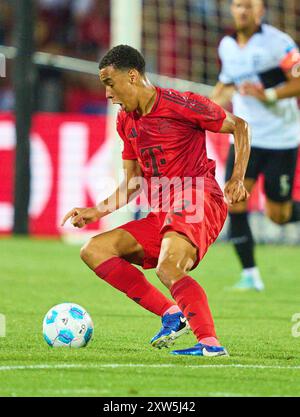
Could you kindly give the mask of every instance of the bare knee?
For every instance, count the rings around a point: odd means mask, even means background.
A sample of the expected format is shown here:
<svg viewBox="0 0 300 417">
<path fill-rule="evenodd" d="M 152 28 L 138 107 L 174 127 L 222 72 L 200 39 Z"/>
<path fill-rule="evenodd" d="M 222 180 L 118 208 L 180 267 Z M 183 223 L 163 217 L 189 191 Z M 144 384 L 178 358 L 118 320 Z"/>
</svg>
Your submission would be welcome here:
<svg viewBox="0 0 300 417">
<path fill-rule="evenodd" d="M 171 288 L 174 282 L 184 276 L 183 270 L 182 269 L 177 267 L 171 259 L 165 259 L 158 264 L 156 269 L 156 273 L 161 282 L 168 288 Z"/>
<path fill-rule="evenodd" d="M 144 252 L 142 247 L 127 231 L 120 229 L 115 229 L 115 230 L 98 235 L 89 240 L 81 249 L 80 254 L 81 259 L 93 270 L 102 263 L 114 257 L 119 257 L 123 258 L 129 262 L 141 265 L 144 257 Z"/>
<path fill-rule="evenodd" d="M 93 270 L 99 265 L 114 256 L 118 256 L 118 252 L 116 247 L 105 239 L 100 236 L 92 237 L 81 249 L 80 252 L 80 256 L 83 261 Z"/>
<path fill-rule="evenodd" d="M 179 260 L 174 253 L 170 252 L 166 252 L 164 258 L 159 261 L 156 269 L 156 273 L 161 282 L 169 289 L 170 289 L 175 282 L 187 275 L 187 274 L 194 264 L 194 260 L 192 258 Z"/>
<path fill-rule="evenodd" d="M 266 205 L 266 215 L 275 223 L 279 225 L 283 225 L 287 223 L 291 217 L 291 213 L 292 207 L 290 203 L 276 203 L 268 201 Z"/>
<path fill-rule="evenodd" d="M 197 249 L 186 236 L 181 235 L 176 232 L 167 232 L 162 241 L 161 250 L 156 271 L 157 275 L 163 284 L 169 289 L 170 289 L 175 282 L 187 275 L 188 271 L 192 268 L 197 258 Z"/>
<path fill-rule="evenodd" d="M 87 241 L 84 245 L 80 250 L 80 256 L 83 261 L 88 264 L 89 262 L 89 260 L 92 256 L 94 252 L 94 246 L 92 242 L 92 240 Z"/>
<path fill-rule="evenodd" d="M 272 212 L 267 214 L 271 221 L 278 225 L 283 225 L 287 223 L 290 217 L 285 215 L 287 214 L 283 213 Z"/>
</svg>

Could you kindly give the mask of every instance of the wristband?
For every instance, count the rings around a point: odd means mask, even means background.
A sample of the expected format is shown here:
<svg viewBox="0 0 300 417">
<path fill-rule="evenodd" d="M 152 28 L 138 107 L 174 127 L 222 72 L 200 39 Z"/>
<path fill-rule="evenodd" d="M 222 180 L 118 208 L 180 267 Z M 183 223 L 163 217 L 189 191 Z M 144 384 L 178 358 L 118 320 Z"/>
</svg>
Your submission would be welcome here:
<svg viewBox="0 0 300 417">
<path fill-rule="evenodd" d="M 265 94 L 267 101 L 267 103 L 272 104 L 276 103 L 278 100 L 277 92 L 276 92 L 275 88 L 269 88 L 265 90 Z"/>
</svg>

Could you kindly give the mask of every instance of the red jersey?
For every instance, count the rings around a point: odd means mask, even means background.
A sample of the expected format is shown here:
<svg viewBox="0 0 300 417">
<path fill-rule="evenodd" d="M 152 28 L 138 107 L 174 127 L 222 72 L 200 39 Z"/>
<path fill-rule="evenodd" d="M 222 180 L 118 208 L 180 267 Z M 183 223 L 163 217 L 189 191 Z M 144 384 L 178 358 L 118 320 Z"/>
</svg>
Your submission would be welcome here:
<svg viewBox="0 0 300 417">
<path fill-rule="evenodd" d="M 121 156 L 125 160 L 137 159 L 145 177 L 149 185 L 151 177 L 165 177 L 169 178 L 177 177 L 184 178 L 189 177 L 193 178 L 200 177 L 204 178 L 205 190 L 222 196 L 222 192 L 215 179 L 215 161 L 208 159 L 206 149 L 206 138 L 205 131 L 219 132 L 221 128 L 226 115 L 222 108 L 205 97 L 189 92 L 180 93 L 174 90 L 157 88 L 156 100 L 150 113 L 144 116 L 140 116 L 135 112 L 127 113 L 121 110 L 118 115 L 117 122 L 117 129 L 119 134 L 124 142 L 124 149 Z"/>
</svg>

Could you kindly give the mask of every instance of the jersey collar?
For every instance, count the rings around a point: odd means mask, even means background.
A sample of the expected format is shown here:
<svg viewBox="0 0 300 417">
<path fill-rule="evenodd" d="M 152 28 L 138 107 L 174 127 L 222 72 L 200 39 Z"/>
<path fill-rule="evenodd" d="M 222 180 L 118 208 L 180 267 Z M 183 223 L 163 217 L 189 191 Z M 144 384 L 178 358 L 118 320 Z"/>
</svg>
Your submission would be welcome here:
<svg viewBox="0 0 300 417">
<path fill-rule="evenodd" d="M 253 36 L 258 33 L 263 33 L 263 30 L 262 25 L 259 25 L 257 29 L 253 34 L 252 36 Z M 229 35 L 231 37 L 237 41 L 237 33 L 235 30 L 235 32 Z"/>
</svg>

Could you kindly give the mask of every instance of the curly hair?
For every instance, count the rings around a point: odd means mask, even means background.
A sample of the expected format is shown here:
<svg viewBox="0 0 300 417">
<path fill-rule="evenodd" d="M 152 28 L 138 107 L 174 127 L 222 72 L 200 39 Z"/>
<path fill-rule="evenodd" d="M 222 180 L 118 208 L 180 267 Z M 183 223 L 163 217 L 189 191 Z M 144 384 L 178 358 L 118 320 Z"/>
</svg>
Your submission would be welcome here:
<svg viewBox="0 0 300 417">
<path fill-rule="evenodd" d="M 107 52 L 105 56 L 101 60 L 99 64 L 99 68 L 100 70 L 106 67 L 111 65 L 120 70 L 130 69 L 134 69 L 138 70 L 143 76 L 145 72 L 145 62 L 144 58 L 140 52 L 134 48 L 130 46 L 126 45 L 118 45 Z"/>
</svg>

